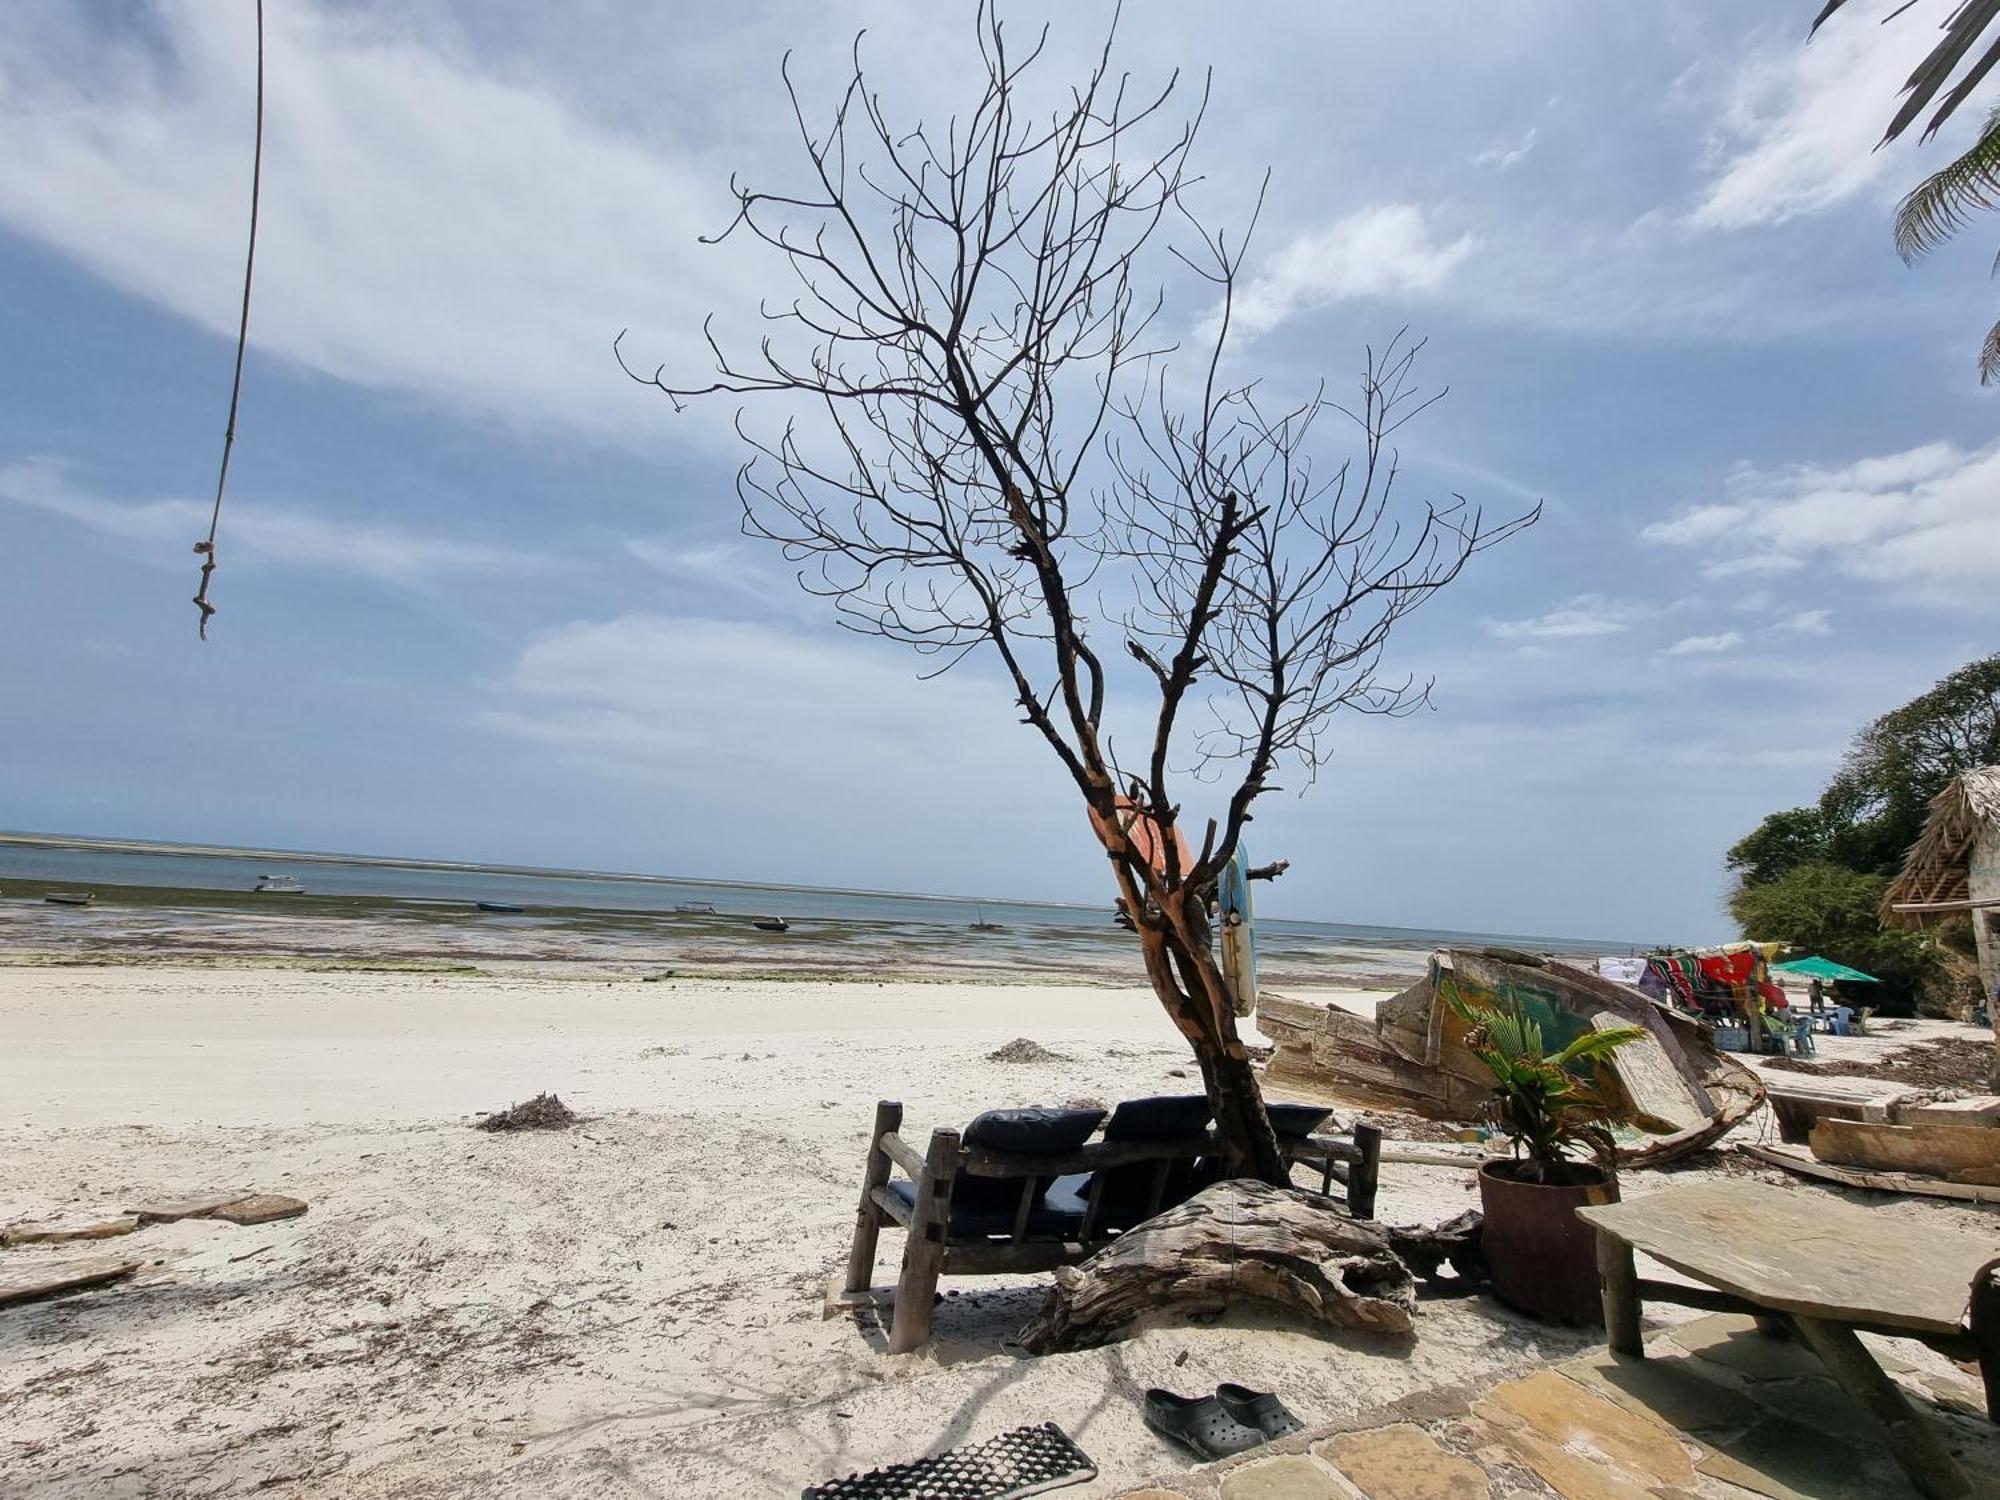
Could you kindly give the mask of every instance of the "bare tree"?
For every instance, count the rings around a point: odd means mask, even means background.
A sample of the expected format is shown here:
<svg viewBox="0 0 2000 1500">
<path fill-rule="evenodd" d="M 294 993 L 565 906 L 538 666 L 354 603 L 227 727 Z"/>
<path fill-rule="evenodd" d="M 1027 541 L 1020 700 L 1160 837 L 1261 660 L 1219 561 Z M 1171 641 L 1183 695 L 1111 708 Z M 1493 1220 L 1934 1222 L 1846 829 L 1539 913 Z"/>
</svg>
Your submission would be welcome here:
<svg viewBox="0 0 2000 1500">
<path fill-rule="evenodd" d="M 1368 359 L 1358 402 L 1340 406 L 1321 392 L 1273 406 L 1223 361 L 1245 242 L 1202 231 L 1182 202 L 1207 89 L 1188 118 L 1169 120 L 1177 78 L 1143 95 L 1112 67 L 1109 33 L 1085 80 L 1044 111 L 1028 105 L 1026 80 L 1048 36 L 1017 56 L 994 12 L 982 5 L 976 23 L 984 86 L 970 114 L 937 130 L 893 124 L 854 50 L 853 72 L 824 130 L 813 130 L 787 68 L 784 83 L 809 168 L 807 185 L 787 194 L 733 186 L 739 213 L 721 237 L 759 241 L 793 273 L 790 298 L 762 309 L 770 327 L 753 355 L 729 353 L 710 329 L 714 377 L 693 384 L 633 370 L 676 402 L 737 392 L 798 402 L 773 436 L 736 424 L 752 453 L 738 475 L 746 532 L 776 541 L 848 628 L 911 645 L 943 672 L 977 650 L 999 659 L 1023 714 L 1072 777 L 1136 930 L 1149 980 L 1196 1055 L 1234 1173 L 1283 1183 L 1286 1175 L 1213 949 L 1216 884 L 1280 766 L 1313 776 L 1335 712 L 1408 713 L 1429 688 L 1377 672 L 1395 623 L 1456 576 L 1472 555 L 1534 520 L 1534 512 L 1491 526 L 1463 502 L 1402 508 L 1391 434 L 1426 404 L 1411 382 L 1418 346 L 1400 337 Z M 1147 250 L 1215 305 L 1187 391 L 1173 377 L 1161 285 L 1143 280 Z M 1137 686 L 1152 720 L 1138 759 L 1121 763 L 1106 724 L 1107 692 Z M 1314 466 L 1307 445 L 1326 419 L 1352 423 L 1358 450 L 1331 469 Z M 1221 782 L 1197 844 L 1182 833 L 1182 785 Z"/>
</svg>

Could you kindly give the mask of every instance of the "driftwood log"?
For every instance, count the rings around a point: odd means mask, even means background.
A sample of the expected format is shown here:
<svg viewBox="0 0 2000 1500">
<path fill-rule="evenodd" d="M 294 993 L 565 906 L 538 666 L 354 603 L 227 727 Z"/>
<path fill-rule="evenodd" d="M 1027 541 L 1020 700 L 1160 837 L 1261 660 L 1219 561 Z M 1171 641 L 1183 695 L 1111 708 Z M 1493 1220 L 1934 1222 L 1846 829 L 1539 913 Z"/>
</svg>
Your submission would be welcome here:
<svg viewBox="0 0 2000 1500">
<path fill-rule="evenodd" d="M 1469 1210 L 1437 1226 L 1383 1226 L 1389 1245 L 1400 1260 L 1435 1293 L 1468 1294 L 1483 1288 L 1488 1275 L 1481 1248 L 1482 1215 L 1476 1210 Z M 1442 1268 L 1448 1265 L 1455 1275 L 1445 1276 Z"/>
<path fill-rule="evenodd" d="M 1021 1345 L 1038 1354 L 1094 1347 L 1119 1339 L 1145 1318 L 1210 1315 L 1245 1307 L 1276 1307 L 1323 1326 L 1407 1336 L 1413 1332 L 1414 1283 L 1380 1226 L 1343 1217 L 1320 1195 L 1239 1178 L 1217 1184 L 1133 1230 L 1077 1266 L 1057 1268 L 1049 1300 L 1018 1336 Z"/>
</svg>

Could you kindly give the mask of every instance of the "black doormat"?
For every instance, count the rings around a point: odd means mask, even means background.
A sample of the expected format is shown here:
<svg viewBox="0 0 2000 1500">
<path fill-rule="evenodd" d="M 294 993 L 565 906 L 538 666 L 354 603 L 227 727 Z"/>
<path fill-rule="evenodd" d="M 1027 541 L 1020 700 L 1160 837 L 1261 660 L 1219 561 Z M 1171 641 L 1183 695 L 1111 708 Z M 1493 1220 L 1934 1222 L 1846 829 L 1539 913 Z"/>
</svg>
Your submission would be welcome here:
<svg viewBox="0 0 2000 1500">
<path fill-rule="evenodd" d="M 803 1493 L 802 1500 L 1014 1500 L 1093 1479 L 1098 1471 L 1093 1463 L 1056 1423 L 1050 1422 L 1015 1429 L 967 1447 L 809 1487 Z"/>
</svg>

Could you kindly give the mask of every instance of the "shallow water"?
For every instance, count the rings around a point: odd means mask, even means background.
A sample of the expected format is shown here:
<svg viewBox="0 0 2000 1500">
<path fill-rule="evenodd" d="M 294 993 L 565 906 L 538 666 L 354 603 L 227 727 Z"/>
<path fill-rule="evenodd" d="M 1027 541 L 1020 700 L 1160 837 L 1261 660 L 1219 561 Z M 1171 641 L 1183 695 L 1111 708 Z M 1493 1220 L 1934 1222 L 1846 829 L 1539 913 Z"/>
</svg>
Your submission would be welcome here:
<svg viewBox="0 0 2000 1500">
<path fill-rule="evenodd" d="M 1135 944 L 1103 907 L 588 872 L 388 860 L 297 852 L 192 849 L 8 836 L 0 845 L 0 944 L 28 948 L 155 947 L 166 951 L 279 952 L 334 955 L 750 964 L 774 967 L 1009 970 L 1130 975 Z M 1622 951 L 1626 944 L 1260 918 L 1257 926 L 1261 975 L 1286 982 L 1363 983 L 1416 975 L 1435 947 L 1496 944 L 1545 952 Z M 89 911 L 45 906 L 44 889 L 94 890 L 99 903 Z M 307 895 L 251 894 L 261 874 L 293 876 Z M 754 931 L 750 917 L 785 916 L 792 930 L 782 935 Z M 521 914 L 480 913 L 479 900 L 521 905 Z M 713 915 L 676 912 L 688 902 L 713 905 Z M 971 931 L 982 918 L 1000 931 Z"/>
</svg>

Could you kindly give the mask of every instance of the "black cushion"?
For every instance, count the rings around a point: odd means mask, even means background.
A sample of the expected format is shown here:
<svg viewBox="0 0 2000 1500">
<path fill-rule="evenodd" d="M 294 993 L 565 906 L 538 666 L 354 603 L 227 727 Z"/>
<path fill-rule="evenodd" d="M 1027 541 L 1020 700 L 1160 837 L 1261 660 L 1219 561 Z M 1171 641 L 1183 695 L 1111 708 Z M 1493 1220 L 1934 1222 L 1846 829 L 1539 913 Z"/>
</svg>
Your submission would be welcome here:
<svg viewBox="0 0 2000 1500">
<path fill-rule="evenodd" d="M 982 1210 L 968 1205 L 958 1190 L 969 1179 L 961 1177 L 954 1186 L 949 1227 L 952 1237 L 975 1238 L 1012 1236 L 1018 1204 L 1019 1179 L 1013 1179 L 1013 1190 L 1005 1206 Z M 1049 1202 L 1038 1202 L 1031 1212 L 1026 1232 L 1034 1237 L 1072 1237 L 1079 1229 L 1083 1211 L 1082 1201 L 1073 1190 L 1059 1195 L 1052 1190 Z M 888 1191 L 914 1210 L 917 1184 L 900 1177 L 887 1184 Z M 1074 1182 L 1087 1181 L 1079 1175 Z M 1073 1179 L 1056 1179 L 1059 1184 Z"/>
<path fill-rule="evenodd" d="M 961 1135 L 962 1145 L 1013 1154 L 1059 1156 L 1080 1149 L 1106 1115 L 1104 1110 L 1035 1106 L 986 1111 L 975 1118 Z M 971 1213 L 1012 1215 L 1018 1207 L 1025 1178 L 982 1176 L 962 1171 L 953 1183 L 954 1224 L 960 1207 Z M 1038 1189 L 1046 1187 L 1051 1178 L 1039 1178 Z"/>
<path fill-rule="evenodd" d="M 1124 1231 L 1142 1221 L 1153 1207 L 1155 1181 L 1161 1181 L 1160 1209 L 1175 1206 L 1192 1193 L 1192 1159 L 1168 1164 L 1162 1180 L 1157 1163 L 1143 1162 L 1105 1169 L 1096 1228 Z M 1178 1141 L 1201 1136 L 1212 1118 L 1206 1095 L 1167 1095 L 1126 1101 L 1118 1105 L 1104 1129 L 1104 1140 L 1125 1142 Z"/>
<path fill-rule="evenodd" d="M 1117 1106 L 1104 1128 L 1104 1140 L 1109 1141 L 1175 1140 L 1201 1134 L 1210 1122 L 1211 1112 L 1206 1095 L 1155 1096 L 1125 1101 Z"/>
<path fill-rule="evenodd" d="M 1079 1150 L 1106 1115 L 1102 1109 L 1035 1106 L 987 1111 L 976 1117 L 961 1135 L 962 1145 L 1015 1154 L 1060 1155 Z"/>
<path fill-rule="evenodd" d="M 1299 1139 L 1310 1135 L 1333 1114 L 1333 1110 L 1329 1107 L 1289 1103 L 1277 1103 L 1266 1106 L 1275 1134 L 1282 1139 Z"/>
</svg>

